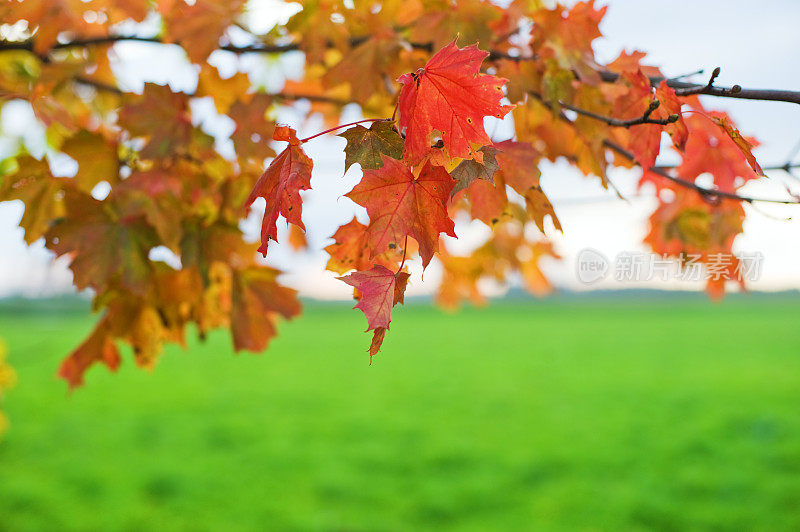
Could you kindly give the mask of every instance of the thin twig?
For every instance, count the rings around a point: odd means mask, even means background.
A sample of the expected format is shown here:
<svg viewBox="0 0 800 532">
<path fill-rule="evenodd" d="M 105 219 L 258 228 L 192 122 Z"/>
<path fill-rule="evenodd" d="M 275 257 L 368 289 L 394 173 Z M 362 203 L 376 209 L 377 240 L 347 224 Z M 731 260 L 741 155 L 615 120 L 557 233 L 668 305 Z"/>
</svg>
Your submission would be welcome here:
<svg viewBox="0 0 800 532">
<path fill-rule="evenodd" d="M 800 204 L 800 199 L 787 200 L 767 198 L 761 198 L 741 195 L 700 186 L 693 182 L 676 177 L 658 167 L 650 167 L 650 171 L 681 186 L 694 190 L 703 196 L 714 201 L 721 199 L 726 199 L 749 203 L 751 204 L 755 202 L 785 204 Z M 613 151 L 631 161 L 636 162 L 633 154 L 622 146 L 605 138 L 603 144 Z"/>
<path fill-rule="evenodd" d="M 759 198 L 739 195 L 734 193 L 725 192 L 700 186 L 693 182 L 682 179 L 672 175 L 659 167 L 651 167 L 649 170 L 654 173 L 677 184 L 696 191 L 704 197 L 716 202 L 721 199 L 727 199 L 751 203 L 756 202 L 790 204 L 800 204 L 800 198 L 792 200 L 786 200 Z M 608 148 L 641 167 L 638 162 L 636 162 L 634 154 L 629 151 L 622 146 L 605 138 L 602 143 Z M 533 91 L 529 91 L 529 94 L 534 97 L 551 110 L 555 109 L 553 105 L 543 99 L 541 95 Z M 559 118 L 574 127 L 576 123 L 563 113 L 563 111 L 559 111 Z"/>
<path fill-rule="evenodd" d="M 716 67 L 713 71 L 706 86 L 697 88 L 689 88 L 679 89 L 675 91 L 676 95 L 681 96 L 687 96 L 691 95 L 700 94 L 705 91 L 712 90 L 714 82 L 721 72 L 721 67 Z M 740 92 L 741 88 L 737 85 L 732 88 L 731 91 L 737 87 Z"/>
<path fill-rule="evenodd" d="M 653 100 L 647 110 L 640 117 L 625 120 L 601 115 L 585 109 L 560 101 L 559 105 L 578 114 L 604 122 L 609 126 L 618 127 L 630 128 L 631 126 L 644 124 L 667 125 L 678 121 L 681 115 L 673 114 L 665 119 L 654 119 L 650 118 L 652 112 L 660 106 L 659 100 Z"/>
<path fill-rule="evenodd" d="M 364 123 L 381 122 L 387 122 L 393 120 L 390 118 L 373 118 L 371 119 L 364 119 L 344 124 L 338 125 L 308 137 L 300 140 L 300 142 L 304 143 L 323 135 L 341 129 L 351 126 L 360 124 Z"/>
<path fill-rule="evenodd" d="M 764 89 L 746 89 L 736 85 L 730 88 L 720 87 L 709 87 L 704 85 L 681 81 L 677 79 L 658 76 L 648 77 L 652 86 L 658 86 L 662 81 L 666 81 L 667 85 L 674 89 L 702 89 L 697 94 L 720 97 L 768 101 L 777 101 L 800 104 L 800 91 Z M 604 82 L 615 82 L 621 74 L 604 70 L 597 71 Z"/>
</svg>

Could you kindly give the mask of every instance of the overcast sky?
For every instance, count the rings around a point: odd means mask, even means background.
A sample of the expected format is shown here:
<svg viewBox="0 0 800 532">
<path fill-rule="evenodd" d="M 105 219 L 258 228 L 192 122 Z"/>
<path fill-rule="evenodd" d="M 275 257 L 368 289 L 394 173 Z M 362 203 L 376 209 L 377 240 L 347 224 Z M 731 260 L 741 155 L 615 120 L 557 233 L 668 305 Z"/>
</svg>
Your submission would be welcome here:
<svg viewBox="0 0 800 532">
<path fill-rule="evenodd" d="M 800 71 L 796 68 L 800 34 L 795 27 L 800 19 L 800 2 L 789 0 L 768 0 L 755 4 L 750 0 L 703 1 L 677 0 L 612 0 L 601 30 L 605 36 L 594 46 L 600 61 L 612 60 L 622 49 L 640 49 L 668 75 L 678 75 L 704 68 L 709 72 L 716 66 L 723 67 L 717 84 L 765 88 L 800 89 Z M 610 279 L 587 287 L 578 281 L 575 272 L 575 258 L 579 251 L 590 246 L 613 259 L 618 253 L 645 251 L 640 242 L 647 229 L 646 218 L 654 205 L 651 199 L 633 196 L 637 171 L 616 171 L 610 176 L 630 199 L 630 204 L 619 200 L 563 164 L 543 166 L 542 184 L 552 201 L 562 223 L 564 234 L 550 232 L 564 260 L 547 264 L 547 272 L 556 285 L 572 289 L 642 287 L 700 289 L 701 283 L 651 281 L 643 284 L 620 283 Z M 350 290 L 323 269 L 327 255 L 321 251 L 338 225 L 349 220 L 357 208 L 343 196 L 358 180 L 361 172 L 355 166 L 343 177 L 343 139 L 327 137 L 305 145 L 315 164 L 311 192 L 305 195 L 303 215 L 312 251 L 298 255 L 281 246 L 270 246 L 269 262 L 288 272 L 284 280 L 306 295 L 320 297 L 350 297 Z M 744 232 L 734 247 L 739 252 L 764 254 L 762 277 L 750 285 L 755 289 L 770 290 L 800 288 L 800 220 L 786 221 L 798 207 L 765 205 L 749 210 Z M 27 248 L 18 225 L 23 206 L 17 202 L 0 203 L 0 296 L 12 294 L 43 295 L 70 290 L 71 276 L 64 261 L 54 262 L 40 242 Z M 762 164 L 784 163 L 787 155 L 800 140 L 800 107 L 793 104 L 705 98 L 706 105 L 729 111 L 744 134 L 756 136 L 762 143 L 756 154 Z M 178 51 L 158 49 L 137 43 L 118 44 L 119 55 L 130 67 L 118 72 L 125 87 L 138 88 L 145 79 L 171 85 L 177 89 L 192 89 L 195 81 L 191 66 L 184 65 Z M 280 88 L 280 76 L 258 56 L 231 58 L 229 53 L 214 58 L 223 67 L 233 68 L 237 61 L 256 80 L 267 80 L 272 88 Z M 800 183 L 779 172 L 769 172 L 771 180 L 747 186 L 744 192 L 760 196 L 783 197 L 786 183 L 800 191 Z M 17 106 L 15 113 L 3 112 L 2 132 L 25 135 L 34 146 L 39 132 L 24 118 L 25 106 Z M 486 233 L 479 221 L 468 225 L 457 223 L 460 242 L 448 244 L 455 249 L 465 249 L 478 243 Z M 415 294 L 430 292 L 438 279 L 438 270 L 434 263 L 425 273 L 425 283 L 419 279 L 418 267 L 411 288 Z M 265 25 L 276 12 L 274 1 L 254 1 L 253 19 Z M 202 102 L 196 110 L 209 116 L 206 126 L 223 136 L 230 133 L 230 121 L 215 119 Z M 312 121 L 304 125 L 301 136 L 321 130 L 322 124 Z M 259 220 L 253 217 L 244 225 L 250 234 L 257 236 Z M 505 138 L 503 126 L 488 125 L 500 141 Z M 288 114 L 283 118 L 292 126 L 300 125 L 296 116 Z M 298 57 L 283 60 L 299 63 Z"/>
</svg>

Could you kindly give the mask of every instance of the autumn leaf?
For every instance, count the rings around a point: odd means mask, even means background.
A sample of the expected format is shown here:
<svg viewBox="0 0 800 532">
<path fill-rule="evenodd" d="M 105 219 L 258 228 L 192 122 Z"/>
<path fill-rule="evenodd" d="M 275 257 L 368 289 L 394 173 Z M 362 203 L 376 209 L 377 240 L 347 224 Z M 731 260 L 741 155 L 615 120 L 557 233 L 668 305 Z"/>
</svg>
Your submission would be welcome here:
<svg viewBox="0 0 800 532">
<path fill-rule="evenodd" d="M 656 90 L 655 95 L 656 99 L 660 102 L 660 106 L 654 111 L 654 118 L 668 119 L 672 115 L 678 115 L 679 119 L 675 122 L 669 124 L 664 128 L 670 136 L 676 149 L 683 152 L 688 138 L 688 128 L 681 114 L 681 109 L 682 103 L 678 98 L 674 90 L 667 85 L 666 81 L 662 81 Z"/>
<path fill-rule="evenodd" d="M 290 225 L 289 228 L 288 241 L 292 249 L 297 252 L 303 251 L 307 249 L 309 244 L 305 234 L 299 227 L 294 225 Z"/>
<path fill-rule="evenodd" d="M 255 94 L 247 102 L 237 101 L 230 108 L 228 114 L 237 126 L 231 136 L 237 156 L 241 160 L 254 159 L 260 162 L 267 157 L 274 157 L 275 153 L 267 140 L 273 137 L 275 125 L 267 116 L 272 104 L 272 97 L 265 94 Z"/>
<path fill-rule="evenodd" d="M 451 177 L 456 181 L 456 183 L 450 195 L 454 196 L 461 190 L 470 186 L 475 179 L 482 179 L 490 183 L 494 183 L 494 174 L 500 168 L 495 157 L 497 150 L 490 146 L 485 146 L 479 150 L 482 153 L 483 163 L 470 159 L 462 161 L 451 173 Z"/>
<path fill-rule="evenodd" d="M 563 230 L 552 205 L 542 189 L 540 182 L 541 173 L 538 168 L 539 154 L 531 144 L 508 140 L 494 145 L 498 149 L 497 160 L 503 182 L 510 186 L 525 198 L 527 210 L 541 232 L 544 232 L 544 219 L 549 215 L 556 230 Z"/>
<path fill-rule="evenodd" d="M 25 206 L 20 225 L 25 231 L 24 237 L 26 242 L 30 244 L 42 237 L 54 221 L 64 214 L 62 195 L 63 185 L 61 181 L 52 176 L 48 163 L 44 160 L 39 161 L 29 156 L 21 156 L 16 159 L 17 169 L 13 174 L 3 176 L 0 182 L 0 201 L 17 200 L 22 200 Z"/>
<path fill-rule="evenodd" d="M 95 363 L 103 363 L 112 371 L 116 371 L 121 362 L 121 357 L 112 334 L 108 314 L 101 320 L 87 339 L 66 358 L 62 362 L 58 370 L 58 376 L 66 380 L 71 390 L 84 384 L 84 373 Z"/>
<path fill-rule="evenodd" d="M 75 285 L 80 289 L 90 287 L 101 292 L 113 281 L 118 279 L 131 292 L 142 295 L 146 292 L 150 273 L 148 254 L 156 241 L 152 231 L 133 222 L 127 223 L 114 217 L 101 202 L 78 192 L 67 189 L 64 196 L 65 216 L 50 228 L 46 235 L 48 247 L 58 255 L 69 255 L 71 259 L 70 268 L 73 272 Z"/>
<path fill-rule="evenodd" d="M 371 250 L 366 226 L 362 224 L 355 217 L 349 222 L 339 227 L 333 236 L 334 243 L 326 247 L 325 251 L 331 256 L 327 263 L 326 269 L 341 274 L 354 270 L 367 270 L 374 264 L 382 265 L 388 268 L 396 267 L 401 260 L 403 251 L 400 246 L 371 258 Z"/>
<path fill-rule="evenodd" d="M 627 120 L 640 118 L 650 106 L 654 98 L 653 92 L 649 79 L 639 70 L 633 72 L 625 72 L 619 77 L 618 88 L 626 88 L 616 98 L 614 102 L 614 117 Z M 662 126 L 651 124 L 639 124 L 631 127 L 628 147 L 632 151 L 637 162 L 644 168 L 650 168 L 654 165 L 660 150 L 660 143 Z"/>
<path fill-rule="evenodd" d="M 763 170 L 753 155 L 752 150 L 755 146 L 736 129 L 730 121 L 727 116 L 715 116 L 711 118 L 715 124 L 721 128 L 726 133 L 739 149 L 745 157 L 748 163 L 755 173 L 760 176 L 764 176 Z"/>
<path fill-rule="evenodd" d="M 354 308 L 361 310 L 366 316 L 368 323 L 368 330 L 375 330 L 370 348 L 370 358 L 379 352 L 386 330 L 390 327 L 392 309 L 398 303 L 404 303 L 404 295 L 409 277 L 408 273 L 400 271 L 396 274 L 384 266 L 376 265 L 369 270 L 363 271 L 358 271 L 338 279 L 355 288 L 359 294 L 359 302 Z"/>
<path fill-rule="evenodd" d="M 191 4 L 187 4 L 181 1 L 171 2 L 164 2 L 163 5 L 172 7 L 163 14 L 167 37 L 170 42 L 178 43 L 185 49 L 190 60 L 196 63 L 203 62 L 219 45 L 219 40 L 223 33 L 234 21 L 244 5 L 244 0 L 197 0 Z"/>
<path fill-rule="evenodd" d="M 494 184 L 482 179 L 476 179 L 466 188 L 464 193 L 469 200 L 470 208 L 470 213 L 473 218 L 480 220 L 492 227 L 499 222 L 508 212 L 509 203 L 505 188 L 505 185 L 502 179 L 497 179 Z M 454 195 L 454 202 L 460 196 Z"/>
<path fill-rule="evenodd" d="M 78 163 L 78 172 L 73 178 L 79 189 L 89 194 L 99 182 L 105 181 L 110 184 L 116 183 L 119 178 L 119 170 L 120 166 L 117 146 L 116 142 L 109 142 L 102 134 L 81 130 L 74 136 L 67 139 L 61 147 L 61 151 L 68 155 Z"/>
<path fill-rule="evenodd" d="M 212 98 L 217 111 L 221 114 L 226 114 L 233 104 L 238 101 L 248 102 L 253 95 L 248 92 L 252 86 L 247 74 L 239 72 L 227 78 L 222 78 L 217 68 L 208 64 L 204 63 L 201 69 L 198 77 L 197 96 L 207 96 Z"/>
<path fill-rule="evenodd" d="M 716 186 L 721 190 L 727 192 L 735 192 L 736 188 L 745 182 L 758 176 L 739 145 L 721 125 L 728 119 L 726 114 L 718 112 L 708 113 L 711 118 L 695 113 L 691 114 L 686 121 L 689 131 L 689 137 L 687 141 L 682 164 L 677 169 L 678 177 L 692 181 L 704 173 L 712 174 Z M 743 139 L 739 142 L 747 142 L 754 146 L 754 139 Z"/>
<path fill-rule="evenodd" d="M 375 35 L 346 53 L 341 60 L 328 71 L 323 78 L 323 82 L 328 86 L 333 86 L 345 83 L 351 86 L 350 94 L 355 101 L 364 104 L 377 93 L 386 91 L 386 85 L 382 77 L 391 64 L 395 62 L 401 47 L 400 40 L 392 32 L 385 35 Z"/>
<path fill-rule="evenodd" d="M 278 315 L 286 319 L 290 319 L 300 314 L 300 304 L 296 297 L 297 291 L 280 286 L 277 282 L 278 271 L 270 268 L 256 267 L 233 272 L 232 291 L 231 329 L 235 349 L 260 352 L 266 349 L 271 338 L 277 334 L 275 322 Z"/>
<path fill-rule="evenodd" d="M 428 265 L 434 253 L 438 250 L 439 234 L 443 233 L 455 237 L 453 221 L 448 216 L 446 205 L 455 182 L 443 168 L 427 164 L 423 167 L 418 177 L 414 176 L 404 164 L 382 154 L 383 166 L 377 170 L 365 170 L 363 178 L 346 197 L 365 207 L 371 220 L 368 231 L 372 257 L 403 244 L 405 237 L 410 236 L 418 242 L 424 268 Z"/>
<path fill-rule="evenodd" d="M 313 163 L 304 152 L 294 130 L 285 126 L 276 128 L 273 140 L 289 142 L 289 146 L 275 158 L 257 182 L 245 205 L 248 209 L 258 197 L 266 199 L 266 210 L 262 221 L 261 244 L 258 251 L 266 256 L 269 239 L 277 240 L 277 231 L 276 222 L 279 214 L 284 216 L 287 221 L 305 230 L 302 220 L 302 200 L 298 191 L 310 189 L 310 180 Z"/>
<path fill-rule="evenodd" d="M 190 143 L 192 126 L 188 105 L 188 99 L 185 94 L 173 92 L 169 86 L 145 83 L 143 94 L 132 103 L 126 105 L 120 110 L 119 124 L 130 132 L 133 136 L 149 138 L 140 154 L 142 158 L 150 159 L 170 157 Z"/>
<path fill-rule="evenodd" d="M 188 176 L 172 172 L 163 168 L 155 168 L 149 171 L 135 172 L 112 189 L 112 198 L 118 202 L 121 216 L 128 219 L 141 215 L 154 230 L 163 244 L 177 253 L 183 235 L 182 218 L 190 206 L 183 202 L 183 186 Z"/>
<path fill-rule="evenodd" d="M 403 140 L 396 131 L 392 122 L 384 121 L 375 121 L 368 128 L 358 125 L 345 131 L 338 135 L 346 139 L 347 143 L 345 150 L 345 172 L 353 163 L 359 163 L 363 170 L 372 170 L 380 168 L 382 164 L 381 155 L 385 155 L 395 159 L 401 159 L 403 150 Z"/>
<path fill-rule="evenodd" d="M 482 146 L 492 144 L 483 127 L 484 116 L 504 117 L 514 106 L 499 103 L 504 96 L 502 89 L 505 80 L 488 75 L 479 73 L 481 63 L 488 53 L 480 50 L 474 45 L 459 50 L 454 40 L 438 52 L 418 71 L 401 76 L 398 81 L 403 84 L 399 98 L 399 126 L 406 139 L 403 157 L 409 164 L 414 165 L 423 159 L 430 149 L 434 130 L 441 135 L 444 147 L 451 158 L 474 158 L 480 162 L 483 158 L 474 150 L 473 145 Z"/>
</svg>

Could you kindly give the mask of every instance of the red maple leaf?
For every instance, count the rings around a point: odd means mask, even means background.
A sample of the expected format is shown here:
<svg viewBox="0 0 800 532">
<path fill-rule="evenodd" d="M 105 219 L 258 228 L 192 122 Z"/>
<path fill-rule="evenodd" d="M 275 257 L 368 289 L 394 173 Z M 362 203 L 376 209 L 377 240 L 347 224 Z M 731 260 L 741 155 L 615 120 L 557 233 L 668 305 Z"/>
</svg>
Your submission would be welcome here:
<svg viewBox="0 0 800 532">
<path fill-rule="evenodd" d="M 413 73 L 406 73 L 397 80 L 403 84 L 399 98 L 399 126 L 406 136 L 403 158 L 411 165 L 418 164 L 431 149 L 431 135 L 435 130 L 441 134 L 443 144 L 450 157 L 482 159 L 473 146 L 492 144 L 483 127 L 484 116 L 504 117 L 514 106 L 501 104 L 500 100 L 504 97 L 502 86 L 506 80 L 479 72 L 481 63 L 488 53 L 480 50 L 474 45 L 459 50 L 454 40 L 433 56 L 424 67 Z"/>
<path fill-rule="evenodd" d="M 714 112 L 706 116 L 696 113 L 688 117 L 689 136 L 685 151 L 683 162 L 677 171 L 682 179 L 693 180 L 702 174 L 707 172 L 713 176 L 715 185 L 722 191 L 733 192 L 745 182 L 758 176 L 742 148 L 742 144 L 746 142 L 748 147 L 747 154 L 752 157 L 748 149 L 758 143 L 753 139 L 746 139 L 736 132 L 741 139 L 739 145 L 723 125 L 731 127 L 726 113 Z"/>
<path fill-rule="evenodd" d="M 390 249 L 403 245 L 405 237 L 410 236 L 418 242 L 424 268 L 428 265 L 433 255 L 438 249 L 439 234 L 443 233 L 455 237 L 453 221 L 449 218 L 446 205 L 455 182 L 443 168 L 426 163 L 417 177 L 401 162 L 382 154 L 383 166 L 378 170 L 364 170 L 362 180 L 346 196 L 366 208 L 371 221 L 368 230 L 372 258 Z"/>
<path fill-rule="evenodd" d="M 653 93 L 649 79 L 639 69 L 635 72 L 624 72 L 620 77 L 621 83 L 627 86 L 628 90 L 616 99 L 614 107 L 615 116 L 624 119 L 635 119 L 641 117 L 653 100 Z M 645 169 L 649 169 L 654 165 L 660 150 L 661 126 L 650 124 L 639 124 L 631 128 L 628 146 L 633 153 L 637 162 Z"/>
<path fill-rule="evenodd" d="M 677 114 L 681 117 L 675 122 L 667 125 L 665 129 L 671 138 L 675 147 L 680 151 L 684 151 L 688 136 L 688 128 L 681 114 L 681 102 L 672 88 L 667 85 L 666 81 L 662 81 L 656 90 L 655 94 L 656 98 L 660 103 L 660 107 L 654 113 L 654 118 L 667 118 L 673 114 Z"/>
<path fill-rule="evenodd" d="M 286 126 L 276 127 L 273 137 L 274 140 L 289 142 L 289 146 L 276 157 L 256 183 L 245 205 L 248 209 L 259 196 L 266 200 L 266 210 L 262 221 L 261 244 L 258 251 L 266 256 L 269 239 L 277 240 L 277 231 L 276 222 L 279 214 L 284 216 L 288 222 L 306 230 L 301 218 L 302 210 L 302 201 L 298 191 L 310 189 L 310 180 L 313 162 L 302 150 L 301 143 L 293 129 Z"/>
<path fill-rule="evenodd" d="M 374 356 L 379 350 L 386 332 L 390 326 L 392 309 L 398 303 L 403 303 L 409 274 L 401 271 L 396 274 L 384 266 L 378 265 L 366 271 L 360 271 L 338 278 L 349 285 L 354 287 L 359 293 L 359 302 L 355 307 L 364 313 L 368 322 L 368 330 L 375 330 L 370 348 L 370 357 Z"/>
</svg>

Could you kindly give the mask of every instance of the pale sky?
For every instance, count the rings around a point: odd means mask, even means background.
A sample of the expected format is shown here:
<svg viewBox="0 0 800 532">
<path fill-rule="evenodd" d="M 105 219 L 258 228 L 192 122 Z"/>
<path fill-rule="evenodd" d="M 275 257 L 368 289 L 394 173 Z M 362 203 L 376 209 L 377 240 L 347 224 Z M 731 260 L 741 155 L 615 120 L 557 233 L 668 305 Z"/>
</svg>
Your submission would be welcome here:
<svg viewBox="0 0 800 532">
<path fill-rule="evenodd" d="M 800 45 L 796 24 L 800 17 L 800 2 L 789 0 L 764 0 L 755 8 L 751 0 L 702 1 L 678 0 L 609 0 L 610 8 L 601 28 L 605 36 L 596 42 L 595 49 L 600 61 L 612 60 L 623 48 L 648 51 L 650 61 L 669 75 L 678 75 L 704 68 L 709 73 L 716 65 L 723 68 L 717 84 L 759 88 L 800 89 L 800 72 L 797 68 L 797 51 Z M 701 283 L 656 280 L 637 284 L 607 280 L 588 287 L 577 280 L 574 260 L 579 251 L 590 246 L 612 259 L 619 253 L 645 251 L 640 241 L 647 230 L 646 219 L 654 204 L 649 198 L 633 197 L 638 171 L 614 171 L 610 176 L 630 200 L 630 204 L 619 200 L 566 165 L 543 165 L 542 185 L 554 205 L 565 233 L 548 232 L 564 260 L 546 264 L 546 273 L 557 286 L 571 289 L 644 287 L 671 289 L 701 289 Z M 328 255 L 321 251 L 337 226 L 349 220 L 358 208 L 344 196 L 361 177 L 357 165 L 344 175 L 343 138 L 326 137 L 305 145 L 315 164 L 311 191 L 304 195 L 303 219 L 307 227 L 311 251 L 295 254 L 284 246 L 271 246 L 268 262 L 286 271 L 284 281 L 310 297 L 349 298 L 352 291 L 323 268 Z M 800 289 L 800 214 L 792 221 L 784 220 L 800 212 L 800 207 L 760 204 L 757 210 L 749 207 L 744 234 L 736 240 L 736 252 L 764 254 L 762 277 L 750 286 L 757 290 Z M 71 275 L 64 260 L 54 262 L 40 242 L 28 248 L 17 225 L 23 211 L 20 202 L 0 203 L 0 296 L 19 294 L 35 296 L 71 291 Z M 786 103 L 758 102 L 704 97 L 706 106 L 729 111 L 743 133 L 757 137 L 763 145 L 755 152 L 762 165 L 785 162 L 786 156 L 800 140 L 800 106 Z M 191 67 L 183 62 L 179 52 L 138 43 L 122 43 L 116 46 L 121 59 L 129 66 L 117 72 L 126 87 L 137 88 L 145 81 L 168 82 L 176 89 L 194 89 L 195 78 Z M 260 55 L 231 58 L 229 54 L 217 53 L 218 67 L 239 67 L 249 72 L 252 79 L 277 90 L 282 82 L 275 65 L 269 66 Z M 8 136 L 25 136 L 30 146 L 40 146 L 41 134 L 25 116 L 30 111 L 20 104 L 14 112 L 4 111 L 1 130 Z M 781 172 L 767 172 L 771 179 L 747 186 L 742 192 L 763 197 L 785 197 L 785 184 L 800 192 L 800 183 Z M 447 242 L 454 249 L 467 249 L 477 244 L 488 231 L 479 221 L 468 225 L 457 220 L 458 242 Z M 424 283 L 419 276 L 419 265 L 412 265 L 412 294 L 431 293 L 438 281 L 439 271 L 434 263 L 426 270 Z M 223 138 L 233 130 L 230 121 L 213 116 L 211 106 L 201 102 L 194 110 L 207 117 L 203 125 Z M 267 26 L 276 12 L 274 1 L 254 1 L 253 19 Z M 300 125 L 298 116 L 288 113 L 281 118 L 307 136 L 324 128 L 317 120 Z M 508 137 L 504 125 L 487 124 L 487 130 L 501 140 Z M 260 220 L 254 215 L 243 226 L 256 239 Z M 302 63 L 298 53 L 281 60 L 293 70 Z M 663 165 L 672 161 L 659 159 Z"/>
</svg>

